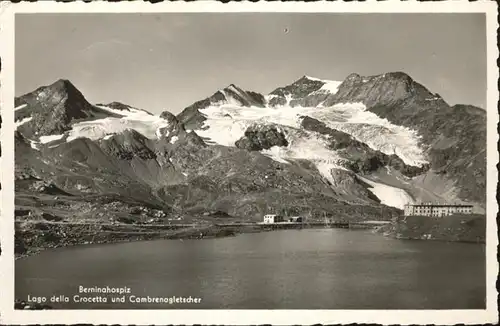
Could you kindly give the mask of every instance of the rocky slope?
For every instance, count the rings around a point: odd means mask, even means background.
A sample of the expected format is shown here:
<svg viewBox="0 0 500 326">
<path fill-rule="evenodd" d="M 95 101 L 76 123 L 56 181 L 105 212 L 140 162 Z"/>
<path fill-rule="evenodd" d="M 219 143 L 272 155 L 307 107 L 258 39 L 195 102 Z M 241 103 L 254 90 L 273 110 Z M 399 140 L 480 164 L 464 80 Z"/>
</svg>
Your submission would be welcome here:
<svg viewBox="0 0 500 326">
<path fill-rule="evenodd" d="M 485 112 L 470 106 L 450 106 L 405 74 L 390 73 L 372 77 L 349 76 L 344 82 L 325 81 L 305 76 L 290 85 L 279 88 L 265 96 L 231 85 L 188 107 L 176 116 L 166 110 L 158 117 L 142 109 L 115 102 L 91 105 L 70 81 L 61 80 L 16 99 L 16 206 L 22 216 L 49 217 L 59 221 L 79 220 L 112 221 L 117 217 L 128 222 L 154 220 L 164 222 L 179 218 L 197 218 L 216 211 L 233 218 L 258 221 L 265 213 L 300 214 L 319 219 L 326 217 L 355 220 L 396 218 L 404 203 L 419 200 L 468 201 L 482 208 L 485 196 Z M 111 206 L 90 199 L 112 197 Z"/>
</svg>

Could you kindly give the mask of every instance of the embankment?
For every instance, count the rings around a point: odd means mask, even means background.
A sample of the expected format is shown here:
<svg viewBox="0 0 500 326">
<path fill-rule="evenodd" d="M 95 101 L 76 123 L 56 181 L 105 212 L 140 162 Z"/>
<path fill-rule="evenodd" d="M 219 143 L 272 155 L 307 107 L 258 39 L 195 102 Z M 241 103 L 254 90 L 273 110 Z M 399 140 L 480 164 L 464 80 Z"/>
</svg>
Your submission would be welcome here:
<svg viewBox="0 0 500 326">
<path fill-rule="evenodd" d="M 481 243 L 485 243 L 486 233 L 486 215 L 481 215 L 473 214 L 471 215 L 455 215 L 440 217 L 416 216 L 410 216 L 402 217 L 390 224 L 381 227 L 376 231 L 391 237 L 403 239 L 436 240 Z"/>
</svg>

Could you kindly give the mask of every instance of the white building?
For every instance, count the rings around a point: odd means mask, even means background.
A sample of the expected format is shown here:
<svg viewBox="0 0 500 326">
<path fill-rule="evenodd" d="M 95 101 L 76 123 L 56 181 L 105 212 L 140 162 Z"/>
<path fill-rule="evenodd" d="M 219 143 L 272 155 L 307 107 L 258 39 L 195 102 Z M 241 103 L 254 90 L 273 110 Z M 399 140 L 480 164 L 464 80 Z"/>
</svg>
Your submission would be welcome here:
<svg viewBox="0 0 500 326">
<path fill-rule="evenodd" d="M 422 203 L 421 204 L 405 205 L 404 210 L 404 215 L 407 216 L 436 216 L 434 217 L 447 216 L 457 214 L 472 214 L 473 205 L 462 205 L 454 204 L 456 205 L 444 204 Z"/>
<path fill-rule="evenodd" d="M 263 222 L 265 224 L 271 224 L 280 222 L 284 222 L 284 218 L 278 215 L 274 214 L 266 214 L 268 215 L 264 215 Z"/>
</svg>

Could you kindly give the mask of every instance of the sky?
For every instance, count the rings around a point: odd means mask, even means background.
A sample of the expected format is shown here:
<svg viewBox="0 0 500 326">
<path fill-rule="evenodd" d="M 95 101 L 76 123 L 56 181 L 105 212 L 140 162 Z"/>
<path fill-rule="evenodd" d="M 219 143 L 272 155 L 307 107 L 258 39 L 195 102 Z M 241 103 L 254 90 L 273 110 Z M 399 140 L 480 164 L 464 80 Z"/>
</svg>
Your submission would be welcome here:
<svg viewBox="0 0 500 326">
<path fill-rule="evenodd" d="M 404 71 L 431 91 L 439 93 L 449 104 L 470 104 L 485 108 L 486 96 L 486 27 L 484 14 L 456 13 L 426 14 L 392 13 L 387 14 L 291 13 L 157 13 L 83 14 L 17 14 L 15 38 L 15 77 L 16 97 L 62 78 L 70 80 L 91 103 L 107 103 L 117 101 L 156 113 L 166 110 L 177 113 L 191 104 L 208 96 L 232 83 L 242 88 L 267 94 L 276 88 L 290 84 L 304 75 L 331 80 L 343 80 L 352 72 L 368 76 L 394 71 Z"/>
</svg>

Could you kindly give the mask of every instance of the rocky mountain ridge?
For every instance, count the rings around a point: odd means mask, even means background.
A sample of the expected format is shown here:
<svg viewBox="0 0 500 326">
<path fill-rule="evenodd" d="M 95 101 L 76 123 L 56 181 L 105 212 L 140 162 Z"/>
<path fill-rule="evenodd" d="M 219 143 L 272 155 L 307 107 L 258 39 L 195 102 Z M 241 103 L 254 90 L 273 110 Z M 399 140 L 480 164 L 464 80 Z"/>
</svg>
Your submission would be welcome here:
<svg viewBox="0 0 500 326">
<path fill-rule="evenodd" d="M 16 99 L 16 205 L 21 209 L 70 216 L 72 211 L 81 207 L 82 198 L 102 194 L 112 195 L 124 207 L 135 205 L 150 205 L 165 212 L 165 216 L 196 216 L 208 211 L 219 211 L 231 216 L 257 220 L 265 213 L 304 214 L 319 218 L 329 216 L 347 219 L 389 219 L 400 213 L 401 203 L 422 200 L 440 200 L 472 202 L 480 208 L 485 202 L 485 176 L 486 114 L 478 108 L 460 105 L 451 107 L 441 98 L 401 72 L 369 77 L 352 74 L 344 82 L 324 81 L 305 76 L 288 86 L 278 88 L 266 96 L 231 85 L 186 108 L 177 116 L 165 110 L 160 116 L 118 102 L 91 105 L 70 81 L 61 80 Z M 127 215 L 127 209 L 104 213 L 92 205 L 86 215 L 109 219 L 115 214 Z M 53 199 L 54 191 L 71 199 L 69 205 Z M 396 208 L 387 196 L 402 198 Z"/>
</svg>

